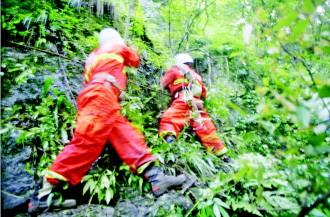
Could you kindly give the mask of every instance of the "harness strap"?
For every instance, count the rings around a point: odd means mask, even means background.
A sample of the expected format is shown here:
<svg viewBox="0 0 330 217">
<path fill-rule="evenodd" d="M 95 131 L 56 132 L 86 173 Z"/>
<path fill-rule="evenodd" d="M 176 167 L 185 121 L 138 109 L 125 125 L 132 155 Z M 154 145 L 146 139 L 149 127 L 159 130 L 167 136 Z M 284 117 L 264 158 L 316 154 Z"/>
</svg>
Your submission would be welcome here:
<svg viewBox="0 0 330 217">
<path fill-rule="evenodd" d="M 183 76 L 183 78 L 179 78 L 175 80 L 174 80 L 173 84 L 176 85 L 181 84 L 182 88 L 181 90 L 186 90 L 186 96 L 190 96 L 189 95 L 200 97 L 201 93 L 197 94 L 199 92 L 202 92 L 202 88 L 200 83 L 199 82 L 199 81 L 194 78 L 193 71 L 188 67 L 183 64 L 178 64 L 177 66 L 182 74 Z M 195 91 L 197 85 L 198 87 L 199 85 L 199 90 Z M 188 83 L 187 87 L 183 84 Z M 177 95 L 176 92 L 175 95 Z"/>
<path fill-rule="evenodd" d="M 120 93 L 123 91 L 116 79 L 115 77 L 105 72 L 100 72 L 93 76 L 93 77 L 91 81 L 91 83 L 97 82 L 100 81 L 104 81 L 108 82 L 114 87 L 120 91 Z"/>
<path fill-rule="evenodd" d="M 192 85 L 194 78 L 191 70 L 186 68 L 184 65 L 177 65 L 181 73 L 183 74 L 184 78 L 180 78 L 175 80 L 174 83 L 177 84 L 182 84 L 182 85 L 182 89 L 175 92 L 174 97 L 174 98 L 178 98 L 180 95 L 180 93 L 183 93 L 183 98 L 186 103 L 191 107 L 191 111 L 190 116 L 192 118 L 196 121 L 201 124 L 200 127 L 204 127 L 204 119 L 202 118 L 200 109 L 198 107 L 192 91 Z M 188 86 L 187 87 L 183 85 L 183 84 L 188 82 Z"/>
</svg>

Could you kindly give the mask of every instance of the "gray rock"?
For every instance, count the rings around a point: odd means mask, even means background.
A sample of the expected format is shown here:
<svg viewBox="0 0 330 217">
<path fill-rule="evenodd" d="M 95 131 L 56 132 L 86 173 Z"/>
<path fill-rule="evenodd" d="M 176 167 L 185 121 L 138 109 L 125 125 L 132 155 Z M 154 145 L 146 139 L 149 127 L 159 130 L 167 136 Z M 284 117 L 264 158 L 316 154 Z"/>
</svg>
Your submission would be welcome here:
<svg viewBox="0 0 330 217">
<path fill-rule="evenodd" d="M 30 194 L 34 187 L 35 183 L 32 175 L 26 172 L 25 167 L 24 161 L 28 160 L 31 155 L 31 147 L 25 147 L 22 152 L 11 156 L 3 156 L 2 159 L 1 171 L 2 171 L 1 193 L 2 209 L 5 210 L 10 210 L 22 205 L 28 200 Z"/>
<path fill-rule="evenodd" d="M 114 215 L 114 209 L 111 207 L 103 205 L 98 205 L 93 204 L 89 205 L 81 205 L 74 209 L 63 210 L 56 212 L 49 212 L 39 215 L 39 217 L 113 217 Z"/>
</svg>

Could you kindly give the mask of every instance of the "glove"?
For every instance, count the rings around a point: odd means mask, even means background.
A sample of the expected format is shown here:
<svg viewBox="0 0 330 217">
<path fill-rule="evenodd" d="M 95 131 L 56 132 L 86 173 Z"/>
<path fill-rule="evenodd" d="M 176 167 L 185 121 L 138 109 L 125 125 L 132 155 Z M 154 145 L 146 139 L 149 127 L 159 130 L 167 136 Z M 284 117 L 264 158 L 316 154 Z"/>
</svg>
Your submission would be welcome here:
<svg viewBox="0 0 330 217">
<path fill-rule="evenodd" d="M 121 91 L 119 96 L 119 100 L 122 101 L 125 99 L 126 92 L 125 91 Z"/>
</svg>

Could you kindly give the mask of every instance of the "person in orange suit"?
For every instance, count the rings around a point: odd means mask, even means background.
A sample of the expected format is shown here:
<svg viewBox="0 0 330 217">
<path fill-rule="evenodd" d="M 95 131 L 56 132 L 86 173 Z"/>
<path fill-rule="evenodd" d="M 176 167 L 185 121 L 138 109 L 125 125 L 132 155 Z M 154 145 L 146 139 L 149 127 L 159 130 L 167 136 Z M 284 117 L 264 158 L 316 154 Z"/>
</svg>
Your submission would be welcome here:
<svg viewBox="0 0 330 217">
<path fill-rule="evenodd" d="M 206 96 L 206 88 L 200 75 L 195 72 L 192 68 L 193 59 L 188 53 L 180 53 L 175 56 L 175 65 L 168 69 L 165 74 L 161 79 L 161 86 L 168 89 L 172 98 L 172 102 L 169 108 L 163 113 L 160 121 L 159 132 L 160 137 L 164 138 L 166 142 L 171 143 L 176 139 L 185 125 L 190 125 L 198 137 L 200 141 L 207 149 L 220 156 L 224 155 L 227 151 L 227 149 L 217 134 L 217 129 L 203 106 L 203 100 Z"/>
<path fill-rule="evenodd" d="M 106 28 L 99 33 L 99 47 L 94 50 L 87 58 L 84 71 L 85 85 L 84 89 L 80 92 L 77 100 L 78 104 L 78 111 L 76 128 L 72 139 L 70 142 L 57 157 L 51 166 L 46 172 L 44 179 L 43 187 L 38 191 L 38 195 L 30 200 L 29 207 L 29 212 L 36 212 L 47 207 L 46 200 L 48 196 L 56 186 L 63 182 L 67 182 L 73 186 L 78 184 L 104 149 L 107 143 L 111 144 L 123 162 L 129 166 L 132 172 L 143 175 L 150 182 L 154 195 L 158 196 L 164 193 L 169 187 L 180 185 L 186 180 L 184 175 L 175 176 L 165 175 L 157 164 L 157 160 L 151 153 L 147 146 L 143 135 L 129 123 L 127 119 L 120 114 L 121 107 L 119 103 L 122 91 L 125 90 L 127 82 L 127 76 L 124 70 L 125 66 L 132 67 L 138 67 L 140 63 L 139 57 L 135 51 L 126 45 L 118 32 L 111 28 Z M 71 200 L 72 204 L 76 203 Z"/>
</svg>

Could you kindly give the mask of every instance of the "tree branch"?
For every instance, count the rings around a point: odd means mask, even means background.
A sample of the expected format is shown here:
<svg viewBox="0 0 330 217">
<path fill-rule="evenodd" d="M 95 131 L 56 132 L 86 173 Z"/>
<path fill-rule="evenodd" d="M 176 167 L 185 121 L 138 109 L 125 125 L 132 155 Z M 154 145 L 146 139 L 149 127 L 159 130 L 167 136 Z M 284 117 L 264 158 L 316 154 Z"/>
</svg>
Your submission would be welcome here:
<svg viewBox="0 0 330 217">
<path fill-rule="evenodd" d="M 40 48 L 30 46 L 26 45 L 23 45 L 15 42 L 9 41 L 7 41 L 11 44 L 15 45 L 29 49 L 35 50 L 41 52 L 51 55 L 60 57 L 64 59 L 70 60 L 72 61 L 73 59 L 70 58 L 61 54 L 52 52 L 52 51 L 40 49 Z M 83 64 L 83 62 L 79 60 L 74 60 L 76 61 L 81 64 Z"/>
<path fill-rule="evenodd" d="M 172 55 L 173 55 L 172 43 L 171 34 L 171 0 L 169 0 L 169 5 L 168 14 L 169 18 L 168 23 L 168 37 L 170 50 Z"/>
<path fill-rule="evenodd" d="M 124 40 L 127 41 L 129 34 L 130 25 L 131 17 L 132 17 L 131 15 L 135 13 L 136 3 L 136 1 L 135 0 L 133 1 L 129 1 L 128 8 L 128 14 L 126 15 L 125 28 L 124 36 Z"/>
<path fill-rule="evenodd" d="M 313 75 L 311 70 L 309 66 L 304 59 L 297 56 L 290 51 L 284 46 L 280 40 L 278 40 L 282 49 L 290 56 L 294 58 L 300 62 L 301 62 L 304 67 L 308 73 L 311 80 L 314 88 L 317 90 L 318 90 L 318 87 L 316 83 Z M 324 107 L 328 112 L 330 115 L 330 110 L 327 105 L 323 98 L 320 98 Z"/>
<path fill-rule="evenodd" d="M 58 58 L 58 62 L 60 67 L 60 71 L 62 71 L 65 83 L 65 85 L 66 85 L 68 89 L 68 93 L 66 92 L 64 93 L 68 96 L 67 97 L 75 107 L 77 110 L 77 104 L 75 98 L 73 94 L 68 80 L 67 75 L 65 71 L 65 67 L 64 69 L 62 62 L 60 58 Z M 57 47 L 55 47 L 57 51 L 58 54 L 58 50 Z"/>
<path fill-rule="evenodd" d="M 188 20 L 185 33 L 184 34 L 181 38 L 180 43 L 179 41 L 177 50 L 181 50 L 180 49 L 186 38 L 188 38 L 190 31 L 190 30 L 194 23 L 195 19 L 197 19 L 202 13 L 203 12 L 210 6 L 214 4 L 216 2 L 215 0 L 210 3 L 206 5 L 202 8 L 198 8 L 197 12 L 189 19 L 191 20 Z"/>
</svg>

